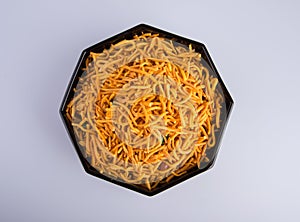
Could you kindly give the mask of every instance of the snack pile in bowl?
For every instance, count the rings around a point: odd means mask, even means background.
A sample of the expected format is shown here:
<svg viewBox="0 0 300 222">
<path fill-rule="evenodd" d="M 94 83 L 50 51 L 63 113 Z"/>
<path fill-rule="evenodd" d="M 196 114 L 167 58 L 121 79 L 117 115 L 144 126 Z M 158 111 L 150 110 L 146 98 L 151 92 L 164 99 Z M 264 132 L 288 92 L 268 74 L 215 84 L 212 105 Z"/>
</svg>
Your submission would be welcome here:
<svg viewBox="0 0 300 222">
<path fill-rule="evenodd" d="M 85 169 L 88 173 L 150 196 L 160 192 L 188 178 L 205 171 L 213 166 L 218 149 L 221 136 L 226 124 L 233 102 L 204 45 L 200 43 L 142 24 L 84 50 L 71 80 L 60 111 L 70 136 Z"/>
</svg>

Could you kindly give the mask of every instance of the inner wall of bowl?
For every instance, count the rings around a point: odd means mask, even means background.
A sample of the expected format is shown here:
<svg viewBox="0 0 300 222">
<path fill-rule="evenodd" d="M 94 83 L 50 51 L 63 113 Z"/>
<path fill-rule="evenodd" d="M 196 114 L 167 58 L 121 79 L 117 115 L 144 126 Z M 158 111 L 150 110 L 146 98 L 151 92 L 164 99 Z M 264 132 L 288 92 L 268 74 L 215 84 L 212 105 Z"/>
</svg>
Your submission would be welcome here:
<svg viewBox="0 0 300 222">
<path fill-rule="evenodd" d="M 88 72 L 84 69 L 87 64 L 91 64 L 88 59 L 88 56 L 91 54 L 88 52 L 98 53 L 102 53 L 105 49 L 109 49 L 109 45 L 117 43 L 124 39 L 132 39 L 132 33 L 126 33 L 119 36 L 120 37 L 112 42 L 107 41 L 103 44 L 97 45 L 91 49 L 86 53 L 86 57 L 84 61 L 88 61 L 87 63 L 83 62 L 81 68 L 80 67 L 81 72 L 78 76 L 77 80 L 77 84 L 81 78 L 85 78 Z M 201 162 L 200 170 L 206 168 L 213 160 L 216 152 L 216 147 L 218 147 L 218 142 L 220 141 L 220 137 L 221 133 L 218 131 L 216 131 L 216 142 L 215 146 L 207 150 L 206 154 L 209 160 L 209 161 L 205 162 Z M 205 58 L 206 54 L 199 52 L 202 56 L 201 61 L 202 65 L 206 67 L 209 71 L 210 75 L 218 78 L 218 75 L 213 71 L 211 66 L 207 63 Z M 226 105 L 223 101 L 221 112 L 221 125 L 223 126 L 226 121 Z M 91 156 L 87 155 L 86 148 L 85 144 L 82 143 L 78 145 L 81 147 L 82 155 L 86 157 L 90 164 L 92 163 Z M 176 46 L 182 46 L 188 50 L 189 44 L 183 44 L 173 38 L 172 39 Z M 114 179 L 118 180 L 118 175 L 111 175 L 107 174 L 105 175 Z M 219 84 L 218 89 L 224 98 L 223 92 L 222 85 Z M 199 170 L 197 167 L 187 170 L 190 171 L 195 171 Z M 166 35 L 161 34 L 158 36 L 168 39 Z M 79 91 L 73 93 L 75 98 Z M 105 174 L 104 171 L 98 170 L 101 174 Z M 161 179 L 157 182 L 163 182 L 164 179 Z M 140 184 L 135 181 L 131 184 Z M 72 87 L 76 89 L 76 83 Z M 151 181 L 151 183 L 156 183 L 156 181 Z M 138 32 L 134 34 L 142 34 Z M 144 186 L 144 182 L 140 185 Z M 197 52 L 197 47 L 195 47 L 195 48 Z M 117 70 L 120 67 L 116 67 Z M 100 144 L 101 147 L 104 144 Z M 76 138 L 78 139 L 78 135 Z M 179 166 L 179 168 L 181 167 L 183 166 Z M 127 65 L 129 64 L 124 64 Z"/>
</svg>

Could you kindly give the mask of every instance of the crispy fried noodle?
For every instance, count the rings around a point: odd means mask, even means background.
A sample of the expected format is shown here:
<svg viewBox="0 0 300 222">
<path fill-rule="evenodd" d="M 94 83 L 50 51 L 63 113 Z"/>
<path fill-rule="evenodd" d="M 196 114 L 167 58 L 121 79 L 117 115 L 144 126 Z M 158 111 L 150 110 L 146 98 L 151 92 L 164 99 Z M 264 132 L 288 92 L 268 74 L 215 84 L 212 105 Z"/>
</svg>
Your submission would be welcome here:
<svg viewBox="0 0 300 222">
<path fill-rule="evenodd" d="M 191 45 L 188 47 L 160 37 L 156 34 L 145 33 L 130 40 L 124 40 L 117 43 L 100 53 L 91 53 L 86 62 L 86 67 L 75 89 L 74 97 L 67 106 L 67 116 L 73 127 L 77 140 L 81 147 L 83 153 L 93 167 L 101 173 L 113 179 L 123 182 L 138 185 L 150 190 L 154 189 L 160 182 L 168 182 L 174 178 L 184 174 L 193 167 L 200 167 L 201 163 L 207 161 L 206 151 L 215 145 L 215 134 L 220 126 L 221 105 L 224 100 L 218 88 L 218 80 L 210 74 L 208 69 L 201 64 L 201 55 L 194 50 Z"/>
</svg>

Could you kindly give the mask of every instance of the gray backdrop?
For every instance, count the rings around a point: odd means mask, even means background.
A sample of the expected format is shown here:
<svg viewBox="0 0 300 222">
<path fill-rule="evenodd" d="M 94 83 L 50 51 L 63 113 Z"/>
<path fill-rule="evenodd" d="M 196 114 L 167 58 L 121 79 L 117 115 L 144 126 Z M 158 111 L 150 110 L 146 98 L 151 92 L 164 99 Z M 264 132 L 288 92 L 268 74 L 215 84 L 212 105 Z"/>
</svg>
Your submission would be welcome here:
<svg viewBox="0 0 300 222">
<path fill-rule="evenodd" d="M 299 65 L 300 44 L 299 1 L 170 1 L 137 1 L 128 3 L 124 1 L 37 1 L 11 1 L 1 1 L 0 11 L 1 37 L 0 45 L 1 83 L 0 92 L 1 98 L 0 121 L 1 148 L 0 163 L 0 221 L 44 221 L 185 221 L 300 221 L 300 181 L 299 177 L 300 157 L 300 126 L 298 89 L 300 81 Z M 152 198 L 144 196 L 88 175 L 84 172 L 59 116 L 58 109 L 80 53 L 84 48 L 142 22 L 149 24 L 205 43 L 220 73 L 235 101 L 235 105 L 223 140 L 215 167 L 211 170 L 176 186 Z"/>
</svg>

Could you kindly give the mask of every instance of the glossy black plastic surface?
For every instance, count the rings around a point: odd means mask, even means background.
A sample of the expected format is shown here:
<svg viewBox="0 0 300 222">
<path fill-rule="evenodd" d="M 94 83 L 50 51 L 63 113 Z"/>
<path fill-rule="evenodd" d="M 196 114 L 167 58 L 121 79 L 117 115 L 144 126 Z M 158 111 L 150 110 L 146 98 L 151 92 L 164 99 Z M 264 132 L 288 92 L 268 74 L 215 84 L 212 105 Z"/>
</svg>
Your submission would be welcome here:
<svg viewBox="0 0 300 222">
<path fill-rule="evenodd" d="M 88 48 L 83 51 L 80 57 L 66 92 L 60 109 L 60 113 L 67 130 L 72 141 L 83 166 L 86 172 L 97 177 L 150 196 L 154 195 L 175 185 L 185 180 L 210 169 L 213 165 L 216 159 L 222 135 L 227 123 L 231 109 L 232 109 L 233 101 L 214 65 L 205 46 L 201 43 L 175 35 L 170 33 L 144 24 L 141 24 Z M 93 160 L 94 157 L 92 151 L 88 151 L 89 145 L 85 145 L 84 138 L 87 134 L 81 134 L 91 129 L 89 128 L 84 128 L 78 135 L 75 128 L 78 124 L 74 124 L 72 117 L 70 117 L 70 105 L 74 99 L 84 89 L 82 80 L 85 79 L 88 73 L 88 66 L 92 66 L 96 61 L 91 62 L 91 54 L 101 55 L 105 50 L 109 50 L 113 45 L 117 45 L 124 40 L 131 40 L 136 36 L 140 36 L 146 33 L 150 33 L 163 40 L 170 41 L 177 47 L 185 48 L 187 52 L 190 50 L 201 55 L 201 66 L 205 67 L 208 71 L 211 79 L 217 79 L 217 89 L 222 102 L 220 102 L 220 122 L 218 128 L 214 133 L 214 145 L 208 149 L 205 149 L 205 153 L 198 166 L 196 165 L 190 168 L 178 175 L 177 171 L 171 172 L 155 180 L 150 180 L 151 175 L 144 178 L 141 175 L 141 182 L 129 183 L 130 179 L 136 178 L 126 173 L 120 177 L 115 172 L 111 175 L 105 171 L 106 165 L 96 164 L 97 160 Z M 176 171 L 183 167 L 183 165 L 177 166 Z M 110 168 L 113 160 L 108 160 Z M 211 118 L 213 120 L 217 114 L 213 114 Z M 136 164 L 144 165 L 142 161 L 139 163 L 131 163 Z M 91 143 L 91 146 L 97 146 L 96 143 Z M 152 47 L 150 40 L 148 47 Z M 208 92 L 204 85 L 204 92 Z M 114 67 L 117 70 L 123 67 Z M 126 174 L 128 178 L 122 179 Z M 127 166 L 127 163 L 122 165 L 122 167 Z M 146 186 L 144 181 L 149 181 Z M 97 128 L 91 135 L 97 132 Z M 188 68 L 184 72 L 189 72 Z M 165 61 L 169 62 L 168 57 Z M 94 117 L 87 117 L 92 118 L 94 122 Z M 112 103 L 115 101 L 112 99 Z M 101 149 L 105 149 L 103 146 Z"/>
</svg>

